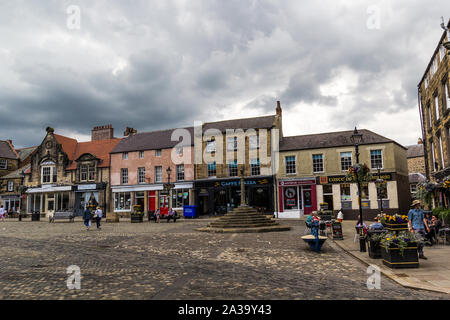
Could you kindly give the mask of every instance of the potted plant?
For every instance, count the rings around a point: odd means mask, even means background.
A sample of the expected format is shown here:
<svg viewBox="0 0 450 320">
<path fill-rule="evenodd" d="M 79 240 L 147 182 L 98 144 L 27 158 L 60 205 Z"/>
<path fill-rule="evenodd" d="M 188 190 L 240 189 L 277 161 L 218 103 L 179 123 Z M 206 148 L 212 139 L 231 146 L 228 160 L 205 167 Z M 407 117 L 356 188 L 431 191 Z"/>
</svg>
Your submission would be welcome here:
<svg viewBox="0 0 450 320">
<path fill-rule="evenodd" d="M 140 205 L 133 205 L 133 211 L 130 216 L 131 218 L 131 223 L 142 223 L 144 214 L 142 210 L 142 206 Z"/>
<path fill-rule="evenodd" d="M 415 235 L 415 234 L 408 231 L 391 231 L 383 235 L 380 241 L 381 251 L 381 255 L 383 260 L 383 264 L 391 268 L 419 268 L 418 251 L 418 245 L 424 242 L 423 240 Z"/>
</svg>

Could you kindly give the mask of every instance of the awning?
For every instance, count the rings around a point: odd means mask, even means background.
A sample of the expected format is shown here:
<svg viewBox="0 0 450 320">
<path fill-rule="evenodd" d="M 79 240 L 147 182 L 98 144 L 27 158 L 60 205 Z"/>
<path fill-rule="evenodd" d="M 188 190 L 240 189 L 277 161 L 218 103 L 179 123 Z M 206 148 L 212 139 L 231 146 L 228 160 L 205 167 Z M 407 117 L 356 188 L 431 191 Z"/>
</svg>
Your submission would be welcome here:
<svg viewBox="0 0 450 320">
<path fill-rule="evenodd" d="M 143 185 L 121 186 L 112 186 L 111 188 L 113 193 L 124 192 L 130 192 L 151 191 L 160 191 L 164 190 L 164 185 L 162 184 L 157 184 L 155 185 Z M 175 185 L 174 189 L 189 189 L 193 188 L 193 183 L 175 183 Z"/>
<path fill-rule="evenodd" d="M 47 187 L 35 188 L 31 188 L 27 189 L 26 193 L 42 193 L 55 192 L 72 191 L 73 187 L 71 186 L 61 186 L 59 187 Z"/>
</svg>

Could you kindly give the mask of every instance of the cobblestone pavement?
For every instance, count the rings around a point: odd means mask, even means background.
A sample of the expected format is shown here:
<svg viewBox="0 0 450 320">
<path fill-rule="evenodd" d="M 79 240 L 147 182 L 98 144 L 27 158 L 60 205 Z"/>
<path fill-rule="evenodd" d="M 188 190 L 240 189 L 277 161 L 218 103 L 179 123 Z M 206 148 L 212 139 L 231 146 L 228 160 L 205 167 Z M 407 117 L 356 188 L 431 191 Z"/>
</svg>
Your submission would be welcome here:
<svg viewBox="0 0 450 320">
<path fill-rule="evenodd" d="M 175 223 L 152 223 L 132 224 L 124 221 L 119 224 L 105 223 L 101 231 L 95 230 L 86 231 L 81 222 L 70 223 L 22 222 L 8 221 L 0 224 L 0 299 L 449 299 L 448 295 L 404 288 L 382 276 L 381 290 L 368 290 L 366 286 L 367 276 L 365 266 L 345 253 L 329 240 L 320 255 L 313 252 L 299 239 L 304 229 L 298 221 L 281 221 L 294 227 L 288 232 L 257 234 L 215 234 L 195 232 L 194 228 L 206 225 L 205 221 L 182 221 Z M 76 265 L 81 268 L 81 290 L 71 290 L 67 288 L 67 266 Z"/>
</svg>

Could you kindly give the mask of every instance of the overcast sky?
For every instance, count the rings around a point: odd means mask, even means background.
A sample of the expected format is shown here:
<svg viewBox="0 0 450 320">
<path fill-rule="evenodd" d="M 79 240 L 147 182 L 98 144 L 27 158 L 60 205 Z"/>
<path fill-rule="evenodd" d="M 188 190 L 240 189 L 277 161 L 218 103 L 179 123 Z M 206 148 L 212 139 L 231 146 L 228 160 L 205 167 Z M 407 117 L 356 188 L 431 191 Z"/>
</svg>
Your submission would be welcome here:
<svg viewBox="0 0 450 320">
<path fill-rule="evenodd" d="M 141 132 L 180 126 L 193 126 L 195 120 L 210 121 L 274 114 L 277 100 L 282 102 L 284 135 L 295 135 L 353 129 L 355 125 L 377 132 L 404 145 L 415 144 L 421 134 L 417 100 L 417 86 L 443 32 L 440 26 L 440 16 L 450 17 L 450 0 L 343 1 L 263 0 L 191 0 L 125 1 L 0 0 L 0 139 L 12 139 L 16 147 L 39 145 L 44 137 L 46 126 L 53 126 L 58 133 L 89 141 L 91 127 L 112 123 L 117 137 L 121 137 L 127 125 Z M 70 6 L 79 7 L 81 20 L 78 29 L 77 11 Z"/>
</svg>

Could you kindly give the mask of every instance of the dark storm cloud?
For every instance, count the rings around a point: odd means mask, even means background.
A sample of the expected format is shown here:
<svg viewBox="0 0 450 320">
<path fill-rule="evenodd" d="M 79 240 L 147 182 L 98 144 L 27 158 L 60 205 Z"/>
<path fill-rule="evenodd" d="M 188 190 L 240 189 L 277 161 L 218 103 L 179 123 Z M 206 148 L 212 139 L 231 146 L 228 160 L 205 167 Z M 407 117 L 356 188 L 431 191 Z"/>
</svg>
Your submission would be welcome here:
<svg viewBox="0 0 450 320">
<path fill-rule="evenodd" d="M 23 1 L 0 2 L 0 39 L 0 75 L 0 111 L 2 120 L 0 139 L 12 138 L 17 146 L 37 145 L 42 140 L 46 126 L 77 135 L 89 135 L 92 126 L 112 123 L 118 136 L 127 125 L 142 131 L 192 125 L 194 120 L 212 121 L 246 115 L 246 110 L 260 114 L 273 113 L 277 100 L 281 100 L 287 115 L 285 129 L 289 130 L 289 112 L 319 107 L 326 108 L 330 123 L 322 123 L 323 131 L 352 127 L 357 123 L 367 123 L 367 113 L 375 117 L 381 113 L 395 114 L 417 109 L 416 87 L 441 34 L 438 17 L 450 9 L 449 1 L 437 0 L 432 7 L 425 1 L 295 1 L 214 0 L 192 1 L 104 1 Z M 81 10 L 81 30 L 69 30 L 66 25 L 68 5 L 78 5 Z M 372 30 L 367 27 L 369 5 L 377 5 L 381 12 L 380 29 Z M 375 128 L 387 135 L 396 135 L 395 126 L 387 120 L 383 128 Z M 239 105 L 243 106 L 242 112 L 235 114 L 225 111 Z M 413 132 L 399 139 L 415 139 L 420 132 Z M 327 91 L 331 83 L 337 92 Z M 337 128 L 335 119 L 341 119 Z"/>
</svg>

